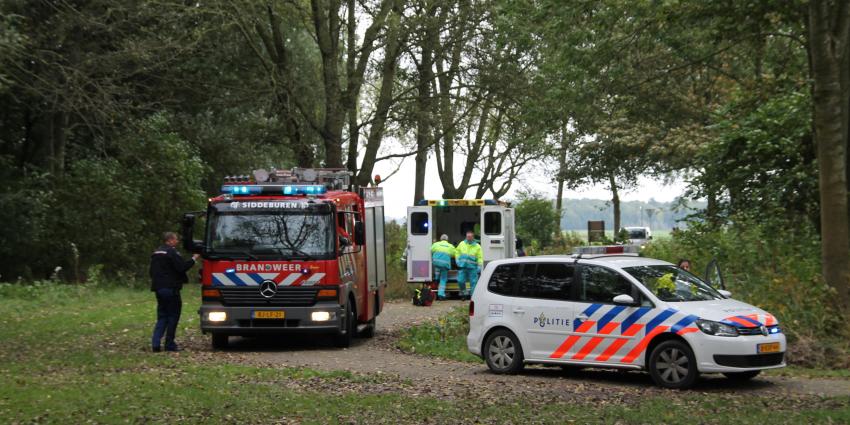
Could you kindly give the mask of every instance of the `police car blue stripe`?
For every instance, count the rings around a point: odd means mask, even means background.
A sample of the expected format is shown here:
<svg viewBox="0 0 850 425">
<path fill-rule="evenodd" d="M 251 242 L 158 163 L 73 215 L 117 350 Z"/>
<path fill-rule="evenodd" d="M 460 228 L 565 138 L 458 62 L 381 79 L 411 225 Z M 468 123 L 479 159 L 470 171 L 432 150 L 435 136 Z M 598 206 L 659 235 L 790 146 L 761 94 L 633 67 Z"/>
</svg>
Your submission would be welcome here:
<svg viewBox="0 0 850 425">
<path fill-rule="evenodd" d="M 597 331 L 599 331 L 603 328 L 621 312 L 626 308 L 623 306 L 615 306 L 602 317 L 597 323 Z"/>
<path fill-rule="evenodd" d="M 585 315 L 590 318 L 603 304 L 592 304 L 584 310 L 581 314 Z M 578 318 L 573 321 L 573 329 L 574 331 L 578 329 L 584 321 Z"/>
<path fill-rule="evenodd" d="M 671 327 L 670 332 L 675 333 L 689 325 L 698 319 L 698 317 L 693 315 L 689 315 L 679 321 Z"/>
<path fill-rule="evenodd" d="M 677 312 L 673 309 L 667 309 L 660 313 L 647 323 L 645 330 L 647 334 L 650 332 L 656 327 L 660 325 L 671 316 Z"/>
<path fill-rule="evenodd" d="M 630 314 L 621 324 L 621 332 L 624 332 L 635 323 L 644 315 L 652 309 L 648 307 L 640 307 L 635 311 Z"/>
<path fill-rule="evenodd" d="M 723 320 L 719 322 L 721 323 L 738 328 L 742 328 L 745 327 L 745 326 L 739 323 L 731 321 L 725 320 Z"/>
<path fill-rule="evenodd" d="M 589 317 L 593 315 L 598 309 L 602 307 L 602 304 L 592 304 L 583 311 L 583 314 Z"/>
<path fill-rule="evenodd" d="M 754 319 L 744 316 L 735 316 L 740 319 L 751 323 L 755 326 L 760 326 L 763 324 Z"/>
</svg>

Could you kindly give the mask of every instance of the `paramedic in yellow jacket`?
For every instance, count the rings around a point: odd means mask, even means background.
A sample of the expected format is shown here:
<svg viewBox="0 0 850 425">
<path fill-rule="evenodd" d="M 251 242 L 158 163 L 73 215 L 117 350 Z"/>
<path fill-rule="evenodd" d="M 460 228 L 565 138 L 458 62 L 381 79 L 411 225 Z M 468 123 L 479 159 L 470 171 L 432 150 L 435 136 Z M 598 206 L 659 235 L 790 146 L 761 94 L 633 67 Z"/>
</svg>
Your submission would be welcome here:
<svg viewBox="0 0 850 425">
<path fill-rule="evenodd" d="M 483 265 L 483 256 L 480 244 L 474 238 L 474 234 L 471 230 L 466 233 L 466 239 L 458 244 L 456 250 L 456 261 L 459 267 L 458 276 L 458 280 L 459 292 L 462 297 L 469 297 L 474 289 L 477 282 L 479 273 Z M 466 284 L 467 280 L 470 284 L 470 291 L 466 292 Z"/>
<path fill-rule="evenodd" d="M 451 261 L 455 256 L 455 248 L 448 240 L 448 236 L 443 234 L 440 241 L 436 242 L 431 246 L 432 260 L 435 270 L 435 274 L 439 276 L 439 282 L 437 298 L 441 300 L 445 298 L 445 291 L 448 274 L 448 272 L 451 268 Z"/>
</svg>

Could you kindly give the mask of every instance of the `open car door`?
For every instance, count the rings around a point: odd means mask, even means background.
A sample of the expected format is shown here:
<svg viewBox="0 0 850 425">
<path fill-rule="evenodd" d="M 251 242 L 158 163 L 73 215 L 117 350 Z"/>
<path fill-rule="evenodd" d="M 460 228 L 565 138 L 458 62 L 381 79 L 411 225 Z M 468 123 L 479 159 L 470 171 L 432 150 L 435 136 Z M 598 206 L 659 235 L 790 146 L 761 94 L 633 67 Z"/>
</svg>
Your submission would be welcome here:
<svg viewBox="0 0 850 425">
<path fill-rule="evenodd" d="M 706 268 L 704 279 L 708 284 L 715 288 L 726 290 L 725 281 L 722 274 L 721 270 L 715 257 L 709 263 Z"/>
</svg>

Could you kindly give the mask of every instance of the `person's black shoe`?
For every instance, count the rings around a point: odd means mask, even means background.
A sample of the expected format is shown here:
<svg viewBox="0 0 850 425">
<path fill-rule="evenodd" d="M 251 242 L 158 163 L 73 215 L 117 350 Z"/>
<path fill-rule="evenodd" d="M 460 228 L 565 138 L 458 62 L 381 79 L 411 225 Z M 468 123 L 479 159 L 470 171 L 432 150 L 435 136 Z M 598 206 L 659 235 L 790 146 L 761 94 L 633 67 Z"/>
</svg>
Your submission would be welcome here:
<svg viewBox="0 0 850 425">
<path fill-rule="evenodd" d="M 152 347 L 152 352 L 160 352 L 162 351 L 161 347 Z"/>
<path fill-rule="evenodd" d="M 184 351 L 180 348 L 178 347 L 174 347 L 172 348 L 166 348 L 166 350 L 164 351 L 171 352 L 179 352 Z"/>
<path fill-rule="evenodd" d="M 439 301 L 443 301 L 447 298 L 444 296 L 439 296 L 438 294 L 437 299 Z"/>
</svg>

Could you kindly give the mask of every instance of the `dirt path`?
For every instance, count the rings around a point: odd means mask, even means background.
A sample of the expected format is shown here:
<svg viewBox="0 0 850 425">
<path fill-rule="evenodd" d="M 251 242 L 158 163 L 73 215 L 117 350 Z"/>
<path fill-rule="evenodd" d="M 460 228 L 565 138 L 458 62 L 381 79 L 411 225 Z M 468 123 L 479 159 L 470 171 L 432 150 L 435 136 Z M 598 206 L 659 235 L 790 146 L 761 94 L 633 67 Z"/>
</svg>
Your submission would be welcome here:
<svg viewBox="0 0 850 425">
<path fill-rule="evenodd" d="M 332 347 L 329 341 L 318 341 L 313 338 L 288 338 L 284 340 L 240 338 L 231 340 L 233 360 L 275 367 L 306 367 L 324 371 L 344 370 L 367 376 L 381 376 L 394 383 L 391 391 L 414 395 L 426 394 L 443 398 L 465 397 L 471 395 L 480 398 L 483 393 L 491 393 L 493 400 L 503 399 L 507 394 L 520 395 L 543 400 L 619 401 L 628 403 L 643 396 L 670 393 L 654 386 L 647 373 L 594 370 L 570 372 L 555 368 L 532 366 L 519 376 L 502 376 L 491 374 L 484 363 L 472 364 L 403 353 L 394 346 L 401 330 L 414 325 L 437 318 L 457 306 L 464 305 L 459 301 L 444 301 L 429 307 L 417 307 L 407 302 L 389 302 L 377 320 L 378 326 L 374 339 L 358 339 L 350 348 L 342 350 Z M 708 376 L 700 381 L 695 390 L 701 392 L 737 395 L 744 393 L 795 396 L 850 396 L 850 380 L 830 379 L 809 379 L 766 376 L 743 383 L 734 383 L 720 377 Z M 196 348 L 209 351 L 208 346 Z"/>
</svg>

